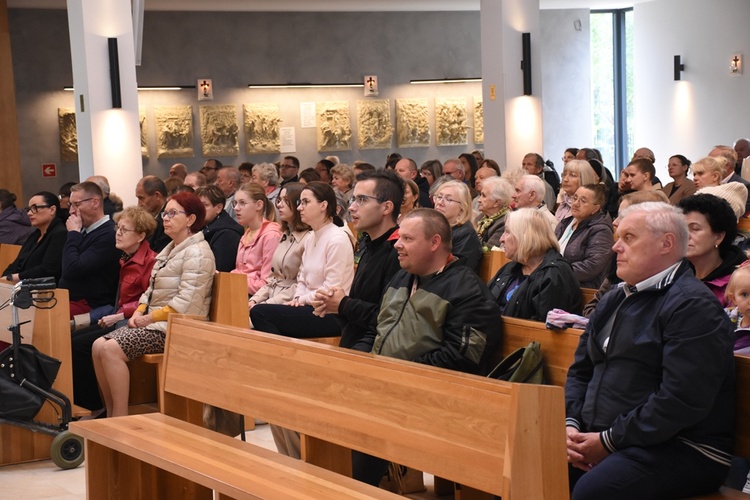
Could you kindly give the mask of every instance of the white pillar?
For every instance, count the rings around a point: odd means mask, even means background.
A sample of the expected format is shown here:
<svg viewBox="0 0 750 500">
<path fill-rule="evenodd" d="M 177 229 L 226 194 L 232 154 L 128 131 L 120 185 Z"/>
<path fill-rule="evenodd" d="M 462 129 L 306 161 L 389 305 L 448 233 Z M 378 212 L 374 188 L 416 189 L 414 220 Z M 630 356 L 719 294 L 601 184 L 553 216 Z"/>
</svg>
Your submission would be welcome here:
<svg viewBox="0 0 750 500">
<path fill-rule="evenodd" d="M 130 0 L 67 0 L 73 69 L 79 160 L 79 173 L 82 180 L 91 175 L 103 175 L 108 178 L 112 192 L 121 197 L 126 207 L 135 204 L 135 186 L 143 174 L 140 140 L 140 133 L 131 10 Z M 121 109 L 113 109 L 112 100 L 108 44 L 108 38 L 117 38 L 118 44 L 120 83 L 122 103 Z"/>
<path fill-rule="evenodd" d="M 485 157 L 496 159 L 502 168 L 514 166 L 520 167 L 524 154 L 531 152 L 543 153 L 541 87 L 541 42 L 539 0 L 481 0 L 481 51 L 482 65 L 485 148 Z M 525 31 L 531 34 L 532 96 L 523 96 L 523 73 L 521 69 L 522 53 L 522 35 Z"/>
</svg>

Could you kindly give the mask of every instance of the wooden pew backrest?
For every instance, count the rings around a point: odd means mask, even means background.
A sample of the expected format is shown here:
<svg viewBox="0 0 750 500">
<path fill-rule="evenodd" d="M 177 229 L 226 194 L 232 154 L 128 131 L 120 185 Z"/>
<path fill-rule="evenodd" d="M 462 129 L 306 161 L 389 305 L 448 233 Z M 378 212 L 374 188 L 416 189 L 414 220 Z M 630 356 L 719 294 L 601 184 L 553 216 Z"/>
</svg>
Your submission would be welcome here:
<svg viewBox="0 0 750 500">
<path fill-rule="evenodd" d="M 0 244 L 0 272 L 6 269 L 17 257 L 20 252 L 21 246 L 19 245 L 8 244 L 2 243 L 4 244 Z"/>
<path fill-rule="evenodd" d="M 168 415 L 173 399 L 190 398 L 241 413 L 251 408 L 256 417 L 333 443 L 369 453 L 508 498 L 546 498 L 553 491 L 567 488 L 567 468 L 565 460 L 564 414 L 562 389 L 555 387 L 512 384 L 314 343 L 180 318 L 172 318 L 166 355 L 164 404 Z"/>
<path fill-rule="evenodd" d="M 547 329 L 544 323 L 508 317 L 502 317 L 503 327 L 503 357 L 522 347 L 526 347 L 533 340 L 540 342 L 545 364 L 547 380 L 552 385 L 563 387 L 567 376 L 567 371 L 572 363 L 579 340 L 583 330 L 576 329 L 554 330 Z"/>
</svg>

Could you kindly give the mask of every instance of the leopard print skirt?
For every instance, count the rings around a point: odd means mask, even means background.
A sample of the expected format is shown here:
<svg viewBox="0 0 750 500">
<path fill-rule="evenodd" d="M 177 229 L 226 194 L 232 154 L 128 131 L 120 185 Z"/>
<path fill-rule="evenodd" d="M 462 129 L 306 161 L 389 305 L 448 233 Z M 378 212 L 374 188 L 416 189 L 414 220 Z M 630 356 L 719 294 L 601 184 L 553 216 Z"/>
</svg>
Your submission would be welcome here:
<svg viewBox="0 0 750 500">
<path fill-rule="evenodd" d="M 129 361 L 145 354 L 163 353 L 165 346 L 165 333 L 155 330 L 144 328 L 132 328 L 125 326 L 105 335 L 104 338 L 115 340 L 126 355 Z"/>
</svg>

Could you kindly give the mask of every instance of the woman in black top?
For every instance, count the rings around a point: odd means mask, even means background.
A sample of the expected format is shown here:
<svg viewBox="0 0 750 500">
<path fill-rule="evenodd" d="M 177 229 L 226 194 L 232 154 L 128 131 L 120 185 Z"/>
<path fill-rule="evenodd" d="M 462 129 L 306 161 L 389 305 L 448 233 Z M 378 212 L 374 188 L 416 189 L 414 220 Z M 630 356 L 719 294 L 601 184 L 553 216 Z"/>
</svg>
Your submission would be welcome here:
<svg viewBox="0 0 750 500">
<path fill-rule="evenodd" d="M 30 278 L 54 277 L 56 282 L 60 280 L 62 265 L 62 255 L 67 236 L 67 230 L 57 214 L 60 209 L 58 197 L 50 192 L 42 191 L 32 196 L 29 202 L 29 206 L 24 209 L 28 215 L 32 225 L 35 229 L 23 244 L 18 256 L 1 274 L 9 281 L 17 281 Z"/>
</svg>

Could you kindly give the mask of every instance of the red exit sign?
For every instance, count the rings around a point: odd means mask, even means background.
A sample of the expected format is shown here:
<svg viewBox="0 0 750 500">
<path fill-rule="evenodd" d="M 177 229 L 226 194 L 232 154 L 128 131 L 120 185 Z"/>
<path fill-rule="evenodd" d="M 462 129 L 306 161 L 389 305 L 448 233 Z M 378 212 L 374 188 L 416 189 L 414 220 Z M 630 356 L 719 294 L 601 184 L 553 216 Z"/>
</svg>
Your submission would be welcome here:
<svg viewBox="0 0 750 500">
<path fill-rule="evenodd" d="M 50 164 L 42 164 L 42 176 L 45 178 L 52 177 L 56 177 L 56 164 L 52 163 L 48 163 Z"/>
</svg>

